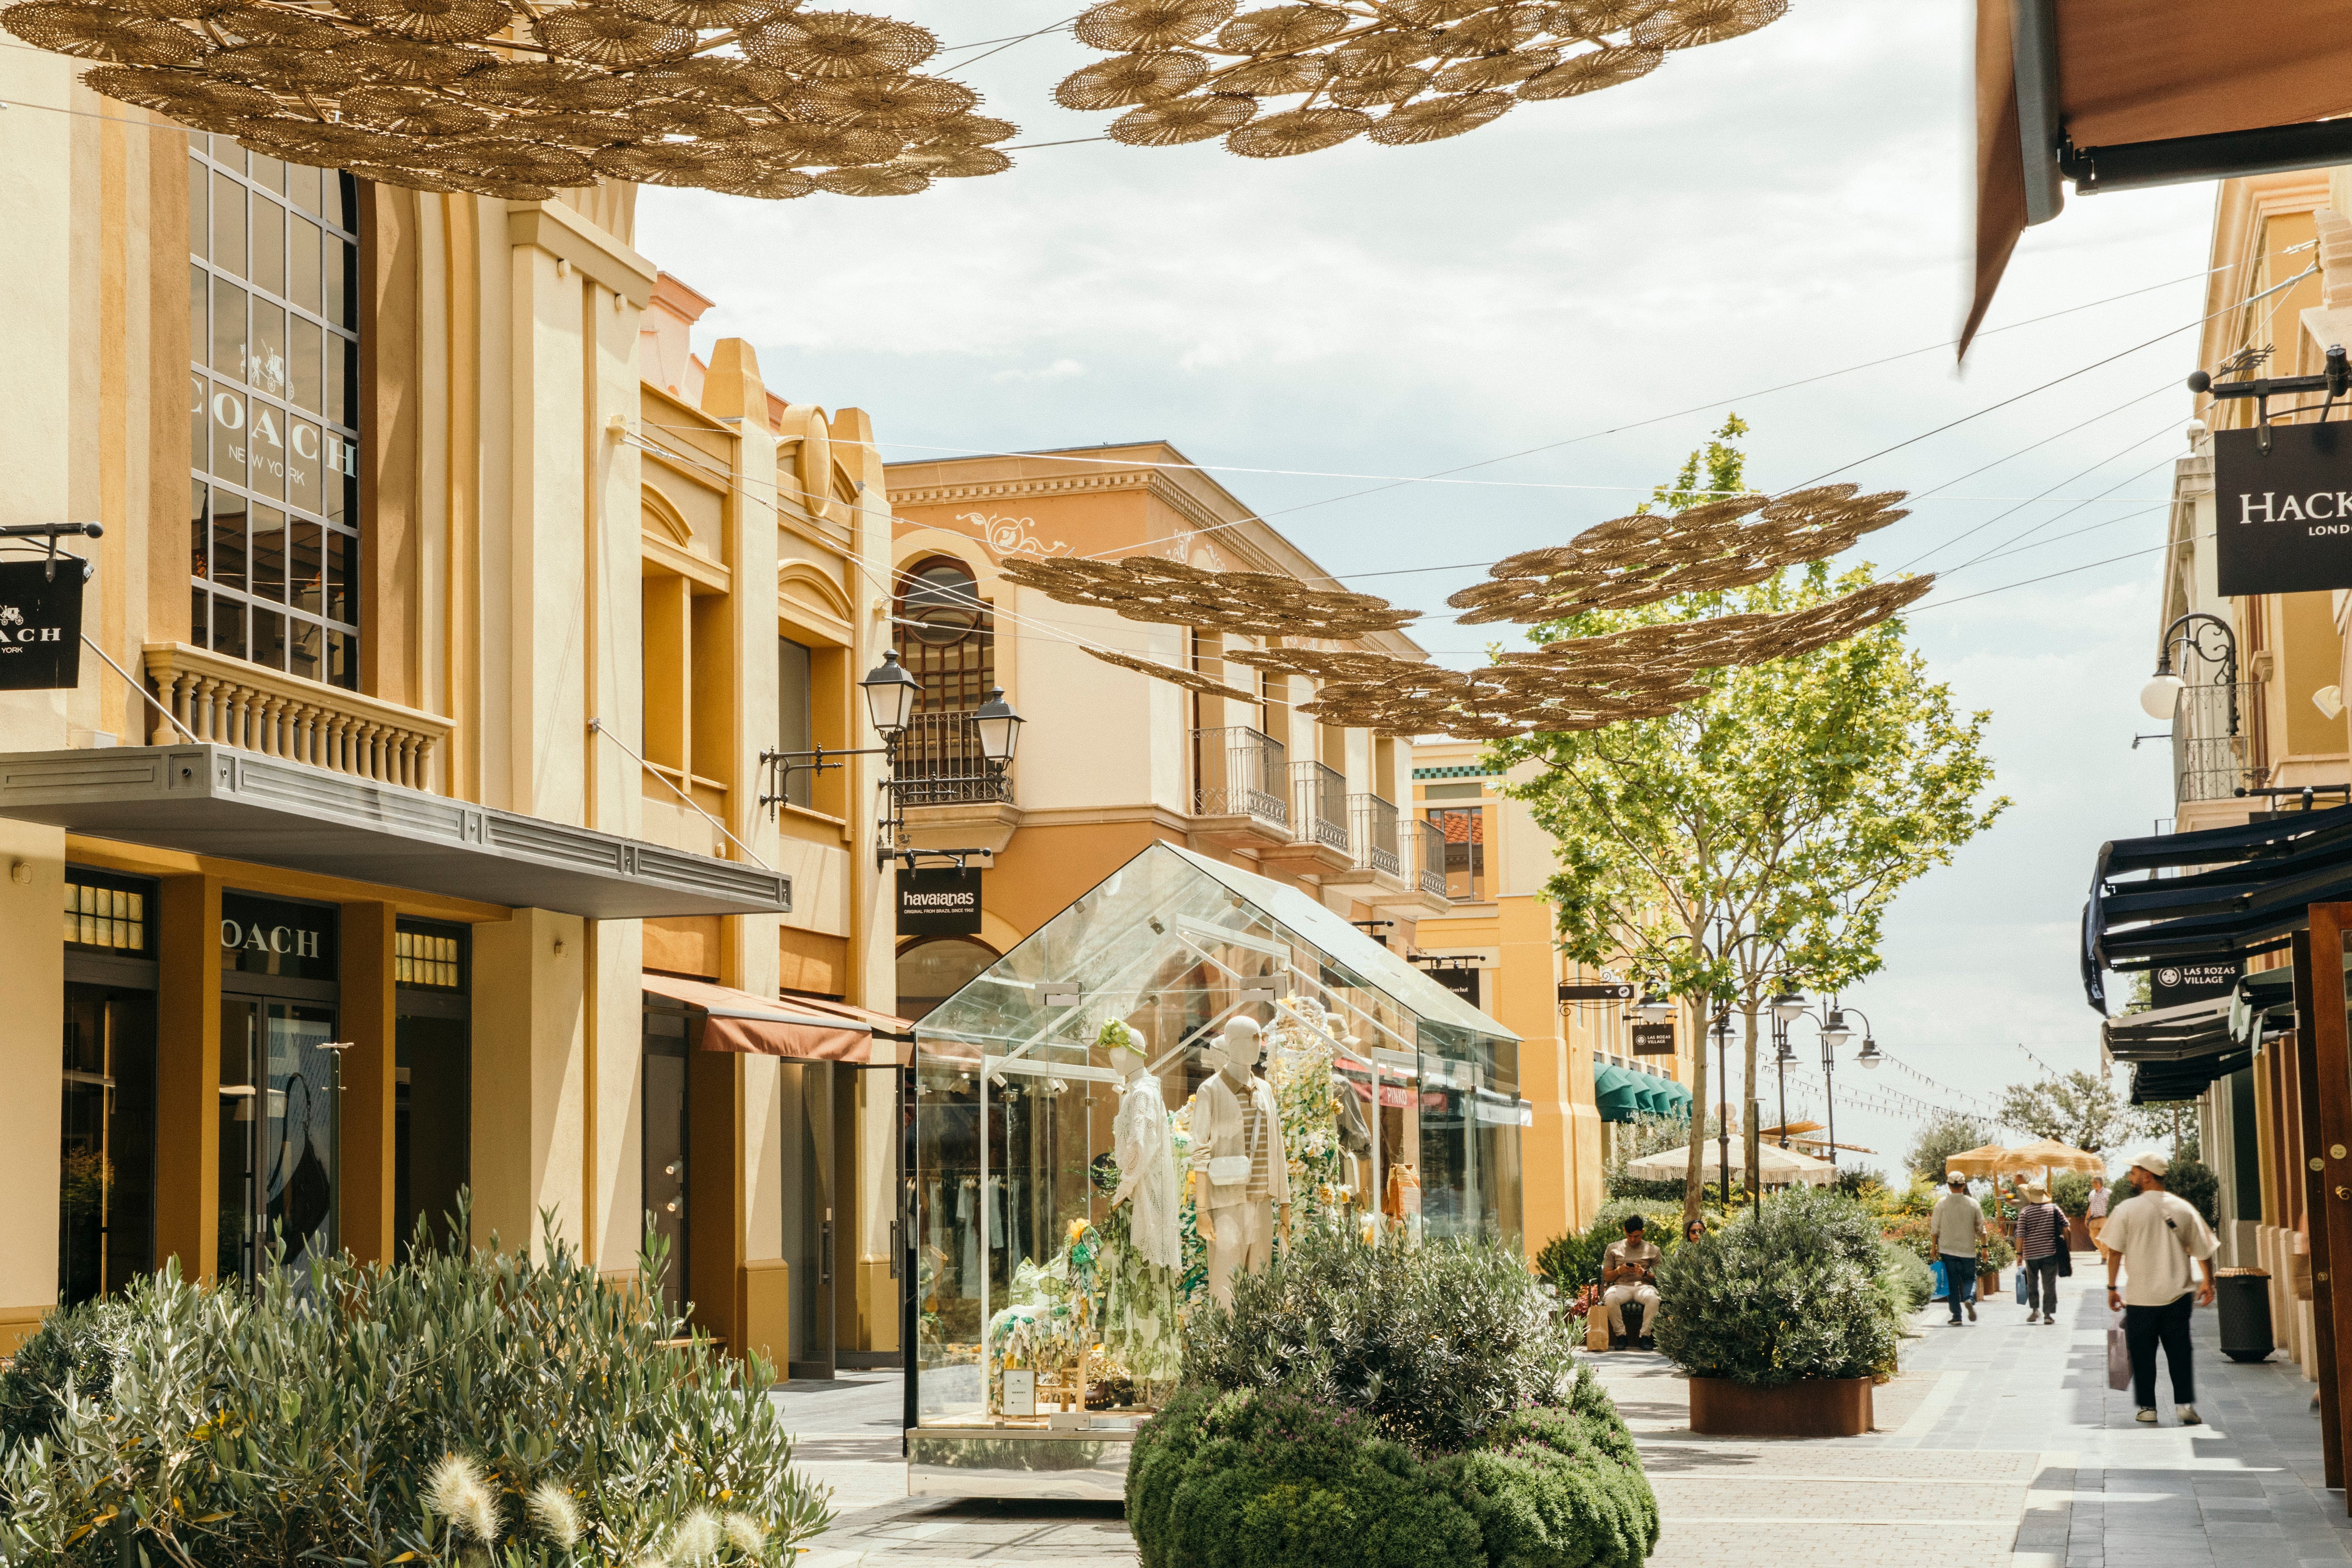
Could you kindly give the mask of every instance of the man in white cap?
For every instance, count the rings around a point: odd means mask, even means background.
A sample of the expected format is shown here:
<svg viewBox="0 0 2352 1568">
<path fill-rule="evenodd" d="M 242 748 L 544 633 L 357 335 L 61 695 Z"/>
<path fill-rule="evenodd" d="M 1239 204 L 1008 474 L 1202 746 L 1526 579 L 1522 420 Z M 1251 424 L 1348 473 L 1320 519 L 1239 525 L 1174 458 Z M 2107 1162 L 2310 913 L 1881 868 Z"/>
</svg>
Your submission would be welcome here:
<svg viewBox="0 0 2352 1568">
<path fill-rule="evenodd" d="M 2154 1425 L 2158 1420 L 2155 1389 L 2156 1353 L 2161 1343 L 2171 1380 L 2179 1424 L 2195 1425 L 2201 1421 L 2195 1408 L 2190 1331 L 2191 1307 L 2213 1301 L 2215 1239 L 2194 1207 L 2167 1190 L 2168 1157 L 2151 1151 L 2134 1157 L 2126 1175 L 2136 1195 L 2113 1207 L 2102 1237 L 2107 1262 L 2108 1306 L 2121 1312 L 2132 1365 L 2137 1422 Z M 2122 1290 L 2116 1284 L 2119 1267 L 2125 1278 Z M 2195 1276 L 2201 1265 L 2201 1287 Z"/>
</svg>

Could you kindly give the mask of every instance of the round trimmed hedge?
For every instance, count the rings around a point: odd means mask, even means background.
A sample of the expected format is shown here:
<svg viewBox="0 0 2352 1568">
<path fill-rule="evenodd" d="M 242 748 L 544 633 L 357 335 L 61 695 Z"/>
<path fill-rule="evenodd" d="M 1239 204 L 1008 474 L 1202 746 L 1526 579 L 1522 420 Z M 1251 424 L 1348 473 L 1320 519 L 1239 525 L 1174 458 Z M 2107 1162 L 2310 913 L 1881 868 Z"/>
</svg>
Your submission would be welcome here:
<svg viewBox="0 0 2352 1568">
<path fill-rule="evenodd" d="M 1205 1310 L 1189 1333 L 1184 1390 L 1139 1431 L 1127 1479 L 1129 1519 L 1146 1568 L 1638 1568 L 1658 1539 L 1657 1508 L 1629 1434 L 1589 1369 L 1576 1366 L 1555 1291 L 1532 1275 L 1516 1249 L 1453 1242 L 1367 1244 L 1336 1232 L 1309 1232 L 1261 1272 L 1237 1281 L 1232 1310 Z"/>
</svg>

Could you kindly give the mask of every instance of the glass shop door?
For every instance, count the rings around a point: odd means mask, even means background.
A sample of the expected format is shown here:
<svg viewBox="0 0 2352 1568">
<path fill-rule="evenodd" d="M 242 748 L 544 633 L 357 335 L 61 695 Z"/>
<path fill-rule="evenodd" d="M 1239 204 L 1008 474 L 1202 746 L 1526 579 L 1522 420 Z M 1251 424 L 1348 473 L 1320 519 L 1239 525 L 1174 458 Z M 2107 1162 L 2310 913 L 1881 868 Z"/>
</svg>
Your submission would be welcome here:
<svg viewBox="0 0 2352 1568">
<path fill-rule="evenodd" d="M 855 1069 L 828 1062 L 785 1061 L 780 1066 L 782 1103 L 784 1190 L 782 1254 L 789 1263 L 789 1378 L 830 1379 L 836 1375 L 842 1321 L 856 1322 L 855 1280 L 839 1267 L 843 1239 L 855 1237 L 854 1222 L 837 1161 L 855 1158 Z"/>
<path fill-rule="evenodd" d="M 682 1318 L 691 1297 L 688 1281 L 688 1163 L 689 1103 L 688 1041 L 684 1014 L 647 1010 L 645 1014 L 643 1069 L 642 1177 L 647 1225 L 654 1238 L 667 1249 L 660 1291 L 668 1312 Z"/>
<path fill-rule="evenodd" d="M 225 993 L 221 1003 L 217 1277 L 252 1281 L 274 1243 L 282 1242 L 287 1266 L 298 1267 L 310 1256 L 333 1253 L 338 1245 L 340 1052 L 334 1046 L 336 1009 L 329 1005 Z"/>
</svg>

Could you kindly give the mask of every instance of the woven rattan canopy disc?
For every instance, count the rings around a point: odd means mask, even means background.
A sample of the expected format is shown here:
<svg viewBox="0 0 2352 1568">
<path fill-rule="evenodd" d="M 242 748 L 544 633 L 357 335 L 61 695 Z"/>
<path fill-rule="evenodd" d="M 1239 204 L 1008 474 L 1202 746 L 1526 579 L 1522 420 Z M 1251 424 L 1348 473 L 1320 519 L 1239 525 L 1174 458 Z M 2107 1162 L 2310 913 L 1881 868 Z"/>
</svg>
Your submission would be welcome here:
<svg viewBox="0 0 2352 1568">
<path fill-rule="evenodd" d="M 1399 609 L 1372 595 L 1310 589 L 1295 579 L 1276 572 L 1215 572 L 1157 558 L 1133 557 L 1113 562 L 1071 558 L 1005 560 L 1002 575 L 1064 603 L 1103 606 L 1129 620 L 1239 632 L 1255 636 L 1349 639 L 1403 626 L 1422 612 Z"/>
<path fill-rule="evenodd" d="M 1493 564 L 1489 580 L 1459 591 L 1447 599 L 1464 624 L 1500 622 L 1535 622 L 1562 618 L 1594 610 L 1629 608 L 1693 592 L 1726 591 L 1763 581 L 1788 565 L 1826 559 L 1908 514 L 1896 507 L 1905 492 L 1860 495 L 1853 485 L 1813 487 L 1775 498 L 1749 494 L 1706 501 L 1673 515 L 1634 515 L 1600 523 L 1560 546 L 1523 552 Z"/>
<path fill-rule="evenodd" d="M 1300 707 L 1331 724 L 1366 727 L 1391 734 L 1444 733 L 1465 738 L 1494 738 L 1531 733 L 1589 729 L 1628 719 L 1659 716 L 1706 693 L 1697 676 L 1707 669 L 1757 664 L 1827 647 L 1878 623 L 1925 594 L 1936 580 L 1930 575 L 1878 582 L 1822 605 L 1777 614 L 1739 614 L 1651 625 L 1502 653 L 1495 665 L 1459 673 L 1378 653 L 1283 647 L 1228 651 L 1226 658 L 1250 666 L 1309 675 L 1324 683 L 1315 700 Z"/>
<path fill-rule="evenodd" d="M 1245 702 L 1254 702 L 1258 699 L 1252 694 L 1232 687 L 1199 672 L 1094 646 L 1083 646 L 1082 651 L 1103 662 L 1141 673 L 1195 692 Z"/>
<path fill-rule="evenodd" d="M 1069 74 L 1055 91 L 1063 106 L 1082 110 L 1126 110 L 1108 128 L 1112 139 L 1133 145 L 1161 146 L 1223 138 L 1229 152 L 1250 157 L 1282 157 L 1325 149 L 1363 136 L 1383 145 L 1407 145 L 1456 136 L 1490 122 L 1521 102 L 1570 98 L 1629 82 L 1657 68 L 1670 53 L 1751 33 L 1785 15 L 1789 0 L 1558 0 L 1549 5 L 1487 0 L 1311 0 L 1236 12 L 1235 0 L 1105 0 L 1076 19 L 1076 36 L 1110 57 Z M 1268 100 L 1297 99 L 1268 111 Z"/>
<path fill-rule="evenodd" d="M 799 0 L 341 0 L 307 4 L 285 0 L 31 0 L 0 9 L 0 26 L 35 47 L 105 64 L 82 75 L 92 89 L 280 159 L 352 171 L 380 183 L 530 201 L 609 177 L 782 200 L 823 190 L 848 195 L 910 194 L 940 179 L 999 173 L 1012 162 L 989 145 L 1018 135 L 1015 125 L 975 113 L 979 98 L 962 84 L 916 71 L 940 47 L 927 29 L 878 16 L 798 9 Z"/>
</svg>

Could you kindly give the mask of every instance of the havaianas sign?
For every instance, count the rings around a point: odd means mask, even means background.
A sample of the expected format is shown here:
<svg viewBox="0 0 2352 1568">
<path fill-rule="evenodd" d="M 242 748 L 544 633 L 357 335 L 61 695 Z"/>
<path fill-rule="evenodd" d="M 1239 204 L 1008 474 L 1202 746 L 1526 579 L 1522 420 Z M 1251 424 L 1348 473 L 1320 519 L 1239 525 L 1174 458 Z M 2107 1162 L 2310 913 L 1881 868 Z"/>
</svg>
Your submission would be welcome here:
<svg viewBox="0 0 2352 1568">
<path fill-rule="evenodd" d="M 2217 590 L 2223 597 L 2352 588 L 2352 424 L 2340 420 L 2217 432 L 2213 438 L 2217 528 Z"/>
</svg>

